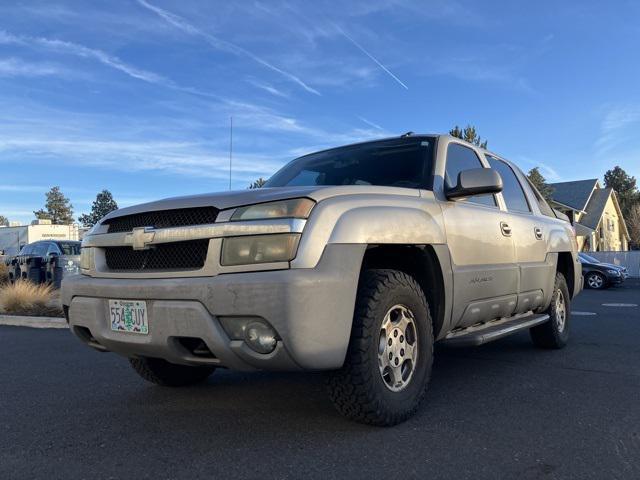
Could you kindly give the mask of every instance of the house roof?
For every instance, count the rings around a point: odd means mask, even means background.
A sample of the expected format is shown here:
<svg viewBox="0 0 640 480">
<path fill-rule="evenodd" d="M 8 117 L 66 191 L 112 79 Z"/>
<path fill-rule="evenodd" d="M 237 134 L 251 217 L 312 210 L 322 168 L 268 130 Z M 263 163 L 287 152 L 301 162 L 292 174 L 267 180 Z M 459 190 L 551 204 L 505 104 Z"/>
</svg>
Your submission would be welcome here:
<svg viewBox="0 0 640 480">
<path fill-rule="evenodd" d="M 552 197 L 553 201 L 579 211 L 585 211 L 589 198 L 599 179 L 584 180 L 565 182 L 554 183 L 549 185 L 552 190 Z"/>
<path fill-rule="evenodd" d="M 594 229 L 592 229 L 581 224 L 577 222 L 576 221 L 573 225 L 576 233 L 576 236 L 590 236 L 594 231 Z"/>
<path fill-rule="evenodd" d="M 580 219 L 580 223 L 590 228 L 595 229 L 600 221 L 604 211 L 607 202 L 612 192 L 612 188 L 607 188 L 603 189 L 598 189 L 594 190 L 585 209 L 587 213 Z"/>
</svg>

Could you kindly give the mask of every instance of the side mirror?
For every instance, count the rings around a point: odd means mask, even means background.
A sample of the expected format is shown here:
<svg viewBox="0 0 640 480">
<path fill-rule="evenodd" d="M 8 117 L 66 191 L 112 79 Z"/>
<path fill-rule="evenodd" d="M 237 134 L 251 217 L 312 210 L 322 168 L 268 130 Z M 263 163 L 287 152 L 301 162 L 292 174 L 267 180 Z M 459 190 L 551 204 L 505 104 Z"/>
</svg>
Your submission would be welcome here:
<svg viewBox="0 0 640 480">
<path fill-rule="evenodd" d="M 503 188 L 502 180 L 499 174 L 495 169 L 487 168 L 476 168 L 465 170 L 459 172 L 456 186 L 446 190 L 445 194 L 448 199 L 467 197 L 482 194 L 499 193 Z"/>
</svg>

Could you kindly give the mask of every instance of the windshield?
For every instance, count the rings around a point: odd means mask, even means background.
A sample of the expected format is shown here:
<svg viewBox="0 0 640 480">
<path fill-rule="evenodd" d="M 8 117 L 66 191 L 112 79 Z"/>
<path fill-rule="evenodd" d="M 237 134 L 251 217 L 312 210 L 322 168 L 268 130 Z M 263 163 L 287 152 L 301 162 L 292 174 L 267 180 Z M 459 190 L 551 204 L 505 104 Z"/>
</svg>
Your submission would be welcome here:
<svg viewBox="0 0 640 480">
<path fill-rule="evenodd" d="M 81 242 L 59 242 L 57 243 L 63 255 L 80 255 L 80 248 Z"/>
<path fill-rule="evenodd" d="M 415 188 L 428 188 L 426 179 L 430 176 L 434 138 L 422 137 L 418 138 L 405 138 L 373 142 L 333 149 L 304 156 L 294 160 L 285 166 L 266 182 L 265 187 L 304 186 L 370 185 Z"/>
<path fill-rule="evenodd" d="M 601 262 L 599 260 L 595 258 L 590 256 L 580 252 L 579 257 L 587 262 L 597 264 Z"/>
</svg>

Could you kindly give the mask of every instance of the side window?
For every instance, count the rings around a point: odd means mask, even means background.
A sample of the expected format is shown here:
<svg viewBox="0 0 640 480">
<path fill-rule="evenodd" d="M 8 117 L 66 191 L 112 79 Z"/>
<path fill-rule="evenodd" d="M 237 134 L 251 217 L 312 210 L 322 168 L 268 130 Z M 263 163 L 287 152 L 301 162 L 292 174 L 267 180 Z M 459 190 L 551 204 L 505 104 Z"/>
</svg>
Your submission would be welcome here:
<svg viewBox="0 0 640 480">
<path fill-rule="evenodd" d="M 531 182 L 528 178 L 527 181 L 536 198 L 539 207 L 542 214 L 549 217 L 555 218 L 556 216 L 552 209 L 544 198 L 537 189 Z M 574 220 L 573 218 L 574 212 L 571 211 L 567 214 L 572 225 Z"/>
<path fill-rule="evenodd" d="M 503 188 L 502 193 L 508 211 L 524 213 L 530 213 L 531 211 L 523 189 L 514 172 L 508 164 L 491 156 L 487 155 L 487 159 L 491 167 L 499 172 L 503 181 Z"/>
<path fill-rule="evenodd" d="M 456 143 L 450 143 L 447 148 L 447 157 L 445 171 L 445 184 L 446 188 L 451 188 L 456 185 L 459 171 L 483 167 L 477 155 L 472 149 Z M 466 201 L 488 206 L 496 206 L 495 197 L 491 194 L 485 195 L 478 195 L 466 198 Z"/>
</svg>

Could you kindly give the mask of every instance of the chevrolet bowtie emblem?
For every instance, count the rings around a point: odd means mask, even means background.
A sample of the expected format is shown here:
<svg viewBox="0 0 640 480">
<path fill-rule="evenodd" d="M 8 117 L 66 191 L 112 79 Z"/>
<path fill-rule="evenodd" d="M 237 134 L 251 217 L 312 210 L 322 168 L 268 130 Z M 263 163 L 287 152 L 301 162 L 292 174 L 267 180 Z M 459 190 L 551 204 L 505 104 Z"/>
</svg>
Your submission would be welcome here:
<svg viewBox="0 0 640 480">
<path fill-rule="evenodd" d="M 150 227 L 137 227 L 132 230 L 132 232 L 125 237 L 125 241 L 127 244 L 131 244 L 134 250 L 145 250 L 149 248 L 148 244 L 152 242 L 155 235 L 155 231 Z"/>
</svg>

